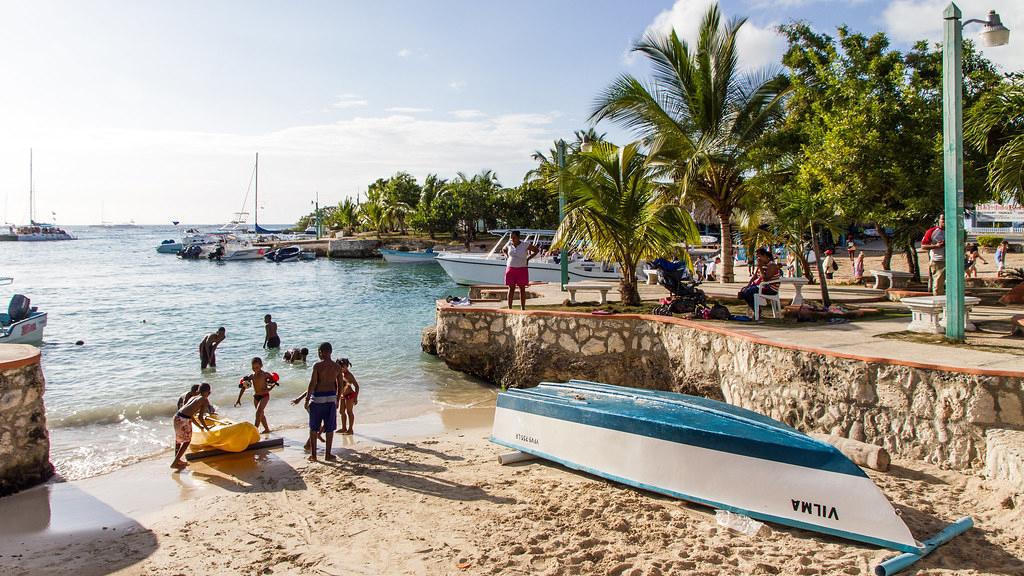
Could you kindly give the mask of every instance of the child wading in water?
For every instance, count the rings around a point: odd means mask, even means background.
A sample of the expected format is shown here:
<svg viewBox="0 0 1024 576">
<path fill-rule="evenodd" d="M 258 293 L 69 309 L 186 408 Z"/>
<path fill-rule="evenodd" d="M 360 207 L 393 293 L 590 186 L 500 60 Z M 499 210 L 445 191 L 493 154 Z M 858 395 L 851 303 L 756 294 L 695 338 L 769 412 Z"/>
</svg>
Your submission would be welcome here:
<svg viewBox="0 0 1024 576">
<path fill-rule="evenodd" d="M 253 373 L 242 378 L 239 383 L 240 392 L 235 407 L 240 406 L 242 397 L 246 389 L 251 385 L 254 391 L 253 399 L 255 410 L 255 416 L 254 425 L 258 428 L 262 423 L 264 434 L 271 432 L 265 416 L 265 410 L 270 398 L 270 390 L 278 385 L 276 374 L 268 373 L 262 370 L 262 359 L 254 356 L 251 363 Z"/>
<path fill-rule="evenodd" d="M 357 381 L 350 371 L 351 363 L 347 358 L 337 359 L 337 363 L 341 371 L 344 384 L 342 390 L 342 397 L 339 407 L 339 413 L 341 417 L 341 426 L 336 432 L 346 435 L 352 435 L 354 432 L 354 406 L 358 403 L 359 385 Z"/>
<path fill-rule="evenodd" d="M 209 430 L 204 421 L 205 415 L 212 412 L 208 398 L 211 392 L 211 385 L 203 382 L 199 387 L 198 394 L 192 397 L 179 408 L 173 420 L 173 425 L 175 433 L 175 455 L 170 467 L 179 470 L 184 468 L 188 465 L 182 459 L 191 441 L 193 420 L 202 430 Z"/>
</svg>

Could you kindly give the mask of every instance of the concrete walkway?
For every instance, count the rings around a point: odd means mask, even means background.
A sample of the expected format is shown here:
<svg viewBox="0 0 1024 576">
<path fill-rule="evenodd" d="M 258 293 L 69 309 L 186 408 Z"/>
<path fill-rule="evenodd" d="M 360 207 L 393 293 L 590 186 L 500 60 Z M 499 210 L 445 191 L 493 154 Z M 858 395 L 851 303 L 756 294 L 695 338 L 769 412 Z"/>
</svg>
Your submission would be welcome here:
<svg viewBox="0 0 1024 576">
<path fill-rule="evenodd" d="M 811 323 L 792 325 L 759 323 L 709 321 L 709 325 L 787 346 L 818 349 L 829 353 L 859 358 L 972 371 L 992 371 L 1024 376 L 1024 357 L 1020 354 L 938 344 L 923 343 L 880 337 L 884 334 L 905 331 L 910 318 L 887 318 L 841 324 Z M 830 288 L 830 297 L 837 303 L 871 303 L 871 307 L 906 308 L 897 303 L 887 302 L 883 291 L 857 286 L 836 286 Z M 561 305 L 569 298 L 557 284 L 537 284 L 528 289 L 540 297 L 528 299 L 528 307 Z M 745 281 L 726 284 L 711 283 L 700 286 L 711 298 L 734 298 Z M 977 320 L 1009 318 L 1012 314 L 1024 313 L 1024 310 L 999 307 L 976 307 L 971 317 Z M 1024 341 L 987 333 L 984 342 L 988 348 L 1007 348 L 1015 352 L 1024 352 Z M 641 285 L 640 292 L 644 301 L 655 301 L 666 296 L 668 291 L 660 286 Z M 819 287 L 807 285 L 803 290 L 804 299 L 821 301 Z M 597 292 L 579 292 L 576 298 L 581 301 L 597 302 Z M 794 294 L 793 286 L 784 286 L 782 290 L 783 303 L 787 303 Z M 474 304 L 480 307 L 500 308 L 505 306 L 505 301 Z M 608 301 L 620 301 L 617 288 L 608 292 Z"/>
</svg>

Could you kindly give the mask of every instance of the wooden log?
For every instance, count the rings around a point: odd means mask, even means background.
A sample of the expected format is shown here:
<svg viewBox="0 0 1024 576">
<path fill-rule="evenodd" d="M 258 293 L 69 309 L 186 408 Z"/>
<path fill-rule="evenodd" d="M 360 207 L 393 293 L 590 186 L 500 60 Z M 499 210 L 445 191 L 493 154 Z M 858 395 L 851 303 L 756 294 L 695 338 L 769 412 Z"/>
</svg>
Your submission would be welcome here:
<svg viewBox="0 0 1024 576">
<path fill-rule="evenodd" d="M 890 457 L 888 453 L 883 447 L 835 435 L 812 433 L 810 437 L 829 443 L 857 464 L 878 471 L 885 472 L 889 469 Z"/>
<path fill-rule="evenodd" d="M 193 461 L 210 457 L 231 454 L 236 454 L 240 452 L 229 452 L 218 449 L 212 449 L 185 454 L 186 461 Z M 251 444 L 242 452 L 261 449 L 284 446 L 284 438 L 271 438 L 273 439 L 264 440 Z"/>
<path fill-rule="evenodd" d="M 519 451 L 515 451 L 513 452 L 505 453 L 498 455 L 498 460 L 501 465 L 506 465 L 538 459 L 535 455 Z"/>
</svg>

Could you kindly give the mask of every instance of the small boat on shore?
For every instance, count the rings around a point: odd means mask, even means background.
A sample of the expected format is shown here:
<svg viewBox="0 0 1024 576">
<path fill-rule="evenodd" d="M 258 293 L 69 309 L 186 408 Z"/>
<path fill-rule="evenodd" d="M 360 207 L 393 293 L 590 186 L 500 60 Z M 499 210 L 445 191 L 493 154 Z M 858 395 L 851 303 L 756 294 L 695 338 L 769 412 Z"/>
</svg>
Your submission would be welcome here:
<svg viewBox="0 0 1024 576">
<path fill-rule="evenodd" d="M 408 264 L 431 263 L 436 263 L 440 252 L 434 252 L 432 248 L 427 248 L 426 250 L 420 251 L 406 251 L 390 249 L 380 249 L 379 251 L 384 259 L 389 263 Z"/>
<path fill-rule="evenodd" d="M 917 555 L 925 553 L 926 546 L 916 540 L 891 503 L 864 472 L 836 448 L 760 414 L 725 403 L 693 396 L 579 381 L 562 384 L 544 383 L 531 389 L 511 389 L 498 395 L 492 437 L 492 442 L 624 484 L 767 521 L 877 545 Z"/>
<path fill-rule="evenodd" d="M 38 311 L 36 307 L 31 306 L 30 299 L 20 294 L 16 294 L 11 297 L 6 313 L 0 313 L 0 344 L 30 344 L 37 345 L 42 342 L 44 329 L 47 322 L 47 313 Z M 0 278 L 0 286 L 13 283 L 13 278 Z"/>
</svg>

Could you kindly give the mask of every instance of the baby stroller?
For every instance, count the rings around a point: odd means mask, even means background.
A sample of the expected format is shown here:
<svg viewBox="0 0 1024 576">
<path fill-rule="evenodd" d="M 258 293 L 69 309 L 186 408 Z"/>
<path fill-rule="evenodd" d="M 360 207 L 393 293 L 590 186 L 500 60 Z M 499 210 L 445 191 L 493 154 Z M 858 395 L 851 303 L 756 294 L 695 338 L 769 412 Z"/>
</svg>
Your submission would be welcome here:
<svg viewBox="0 0 1024 576">
<path fill-rule="evenodd" d="M 671 296 L 664 303 L 654 308 L 653 313 L 659 315 L 667 315 L 687 313 L 693 314 L 698 305 L 706 305 L 707 301 L 706 294 L 697 287 L 702 283 L 693 279 L 689 272 L 685 262 L 673 262 L 659 258 L 648 264 L 649 268 L 659 271 L 659 284 L 669 290 Z"/>
</svg>

